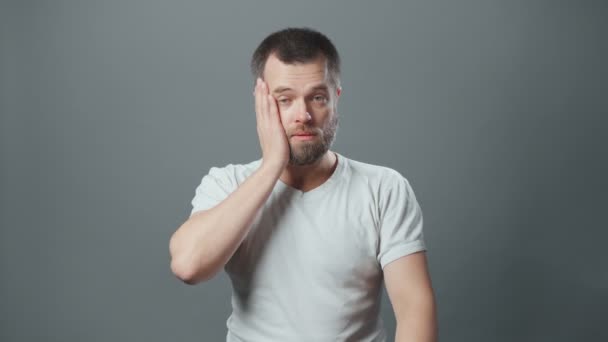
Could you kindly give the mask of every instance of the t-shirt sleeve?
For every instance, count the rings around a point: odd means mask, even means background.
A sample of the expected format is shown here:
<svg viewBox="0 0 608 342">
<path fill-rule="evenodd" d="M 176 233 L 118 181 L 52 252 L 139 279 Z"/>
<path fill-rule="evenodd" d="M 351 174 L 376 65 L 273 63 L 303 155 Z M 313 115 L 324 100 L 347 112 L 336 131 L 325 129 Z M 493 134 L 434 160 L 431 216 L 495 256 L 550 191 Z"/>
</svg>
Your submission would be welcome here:
<svg viewBox="0 0 608 342">
<path fill-rule="evenodd" d="M 192 208 L 190 215 L 194 214 L 197 211 L 209 209 L 220 203 L 223 200 L 235 189 L 235 182 L 230 175 L 230 166 L 222 168 L 212 167 L 209 172 L 209 173 L 204 176 L 195 191 L 195 195 L 191 202 Z"/>
<path fill-rule="evenodd" d="M 412 188 L 406 178 L 395 171 L 394 177 L 385 177 L 383 189 L 380 199 L 380 243 L 378 257 L 378 261 L 383 269 L 389 263 L 403 256 L 420 251 L 426 250 L 423 233 L 423 215 Z"/>
</svg>

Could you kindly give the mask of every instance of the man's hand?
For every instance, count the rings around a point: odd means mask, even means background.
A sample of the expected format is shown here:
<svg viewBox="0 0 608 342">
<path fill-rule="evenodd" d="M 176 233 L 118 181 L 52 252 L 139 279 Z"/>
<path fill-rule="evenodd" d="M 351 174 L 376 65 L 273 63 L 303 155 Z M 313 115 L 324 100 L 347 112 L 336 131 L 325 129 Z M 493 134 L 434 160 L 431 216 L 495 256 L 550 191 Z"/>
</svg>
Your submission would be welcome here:
<svg viewBox="0 0 608 342">
<path fill-rule="evenodd" d="M 276 100 L 270 95 L 266 84 L 259 79 L 254 90 L 257 128 L 263 155 L 262 166 L 254 172 L 219 203 L 212 207 L 192 214 L 190 218 L 180 226 L 170 239 L 171 268 L 174 274 L 187 284 L 193 284 L 210 279 L 225 267 L 248 234 L 256 216 L 267 201 L 278 179 L 289 161 L 290 149 L 285 131 L 281 122 Z"/>
<path fill-rule="evenodd" d="M 270 95 L 267 84 L 258 77 L 254 92 L 256 113 L 257 129 L 263 156 L 262 162 L 269 167 L 278 169 L 282 171 L 288 165 L 290 154 L 290 149 L 287 137 L 281 121 L 276 101 L 274 97 Z"/>
</svg>

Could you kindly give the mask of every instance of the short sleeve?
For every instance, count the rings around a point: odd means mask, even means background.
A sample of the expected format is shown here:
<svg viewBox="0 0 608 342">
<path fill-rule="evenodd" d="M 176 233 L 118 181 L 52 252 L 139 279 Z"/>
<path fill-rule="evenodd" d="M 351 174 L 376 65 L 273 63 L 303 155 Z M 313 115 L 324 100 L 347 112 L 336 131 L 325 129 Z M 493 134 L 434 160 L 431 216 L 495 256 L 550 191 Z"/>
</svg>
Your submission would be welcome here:
<svg viewBox="0 0 608 342">
<path fill-rule="evenodd" d="M 209 173 L 204 176 L 195 191 L 195 195 L 191 202 L 192 206 L 191 215 L 197 211 L 209 209 L 215 206 L 227 197 L 234 189 L 235 180 L 231 178 L 229 170 L 230 166 L 222 168 L 212 167 L 209 172 Z"/>
<path fill-rule="evenodd" d="M 389 263 L 403 256 L 420 251 L 426 250 L 423 233 L 423 215 L 412 188 L 407 180 L 400 174 L 395 171 L 394 178 L 393 175 L 383 180 L 383 184 L 380 202 L 380 241 L 378 259 L 382 269 Z"/>
</svg>

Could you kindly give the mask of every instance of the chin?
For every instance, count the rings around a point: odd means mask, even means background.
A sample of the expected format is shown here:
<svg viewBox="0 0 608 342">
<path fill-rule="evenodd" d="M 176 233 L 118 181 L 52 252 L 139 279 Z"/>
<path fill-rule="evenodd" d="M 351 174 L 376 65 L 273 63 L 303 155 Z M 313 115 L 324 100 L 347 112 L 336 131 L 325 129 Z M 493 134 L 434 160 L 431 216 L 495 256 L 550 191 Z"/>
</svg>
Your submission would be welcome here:
<svg viewBox="0 0 608 342">
<path fill-rule="evenodd" d="M 328 150 L 323 148 L 322 146 L 315 146 L 318 148 L 315 150 L 301 151 L 301 148 L 298 154 L 293 155 L 293 152 L 290 156 L 289 164 L 295 166 L 300 166 L 309 165 L 313 164 L 317 162 L 326 154 Z"/>
</svg>

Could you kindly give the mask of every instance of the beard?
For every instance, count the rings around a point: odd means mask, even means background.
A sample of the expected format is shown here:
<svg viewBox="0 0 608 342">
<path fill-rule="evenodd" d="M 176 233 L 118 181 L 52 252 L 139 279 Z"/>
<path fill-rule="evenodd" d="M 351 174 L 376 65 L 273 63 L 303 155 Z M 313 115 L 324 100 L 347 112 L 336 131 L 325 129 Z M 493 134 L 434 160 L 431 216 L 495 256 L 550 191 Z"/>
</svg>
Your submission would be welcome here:
<svg viewBox="0 0 608 342">
<path fill-rule="evenodd" d="M 308 165 L 313 163 L 320 159 L 329 149 L 333 144 L 338 127 L 338 115 L 334 114 L 328 123 L 321 129 L 316 129 L 312 127 L 304 126 L 297 127 L 297 131 L 315 132 L 321 139 L 316 138 L 311 141 L 302 141 L 296 144 L 289 142 L 290 152 L 290 157 L 289 164 L 296 166 Z"/>
</svg>

